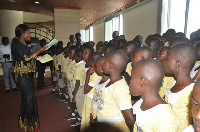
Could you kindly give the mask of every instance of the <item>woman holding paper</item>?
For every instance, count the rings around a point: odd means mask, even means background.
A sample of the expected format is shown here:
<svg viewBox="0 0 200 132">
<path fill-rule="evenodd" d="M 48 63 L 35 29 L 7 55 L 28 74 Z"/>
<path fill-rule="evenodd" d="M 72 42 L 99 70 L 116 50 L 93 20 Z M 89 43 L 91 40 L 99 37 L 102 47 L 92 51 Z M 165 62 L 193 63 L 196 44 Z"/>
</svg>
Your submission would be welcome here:
<svg viewBox="0 0 200 132">
<path fill-rule="evenodd" d="M 33 132 L 37 132 L 39 127 L 39 121 L 37 104 L 34 90 L 33 83 L 31 75 L 32 72 L 35 72 L 35 65 L 34 61 L 39 54 L 45 51 L 46 47 L 43 47 L 39 49 L 39 50 L 32 54 L 30 50 L 26 44 L 27 41 L 30 41 L 31 36 L 29 27 L 23 24 L 21 24 L 16 27 L 15 32 L 16 37 L 12 41 L 11 47 L 11 51 L 13 58 L 13 65 L 11 69 L 11 71 L 15 76 L 15 80 L 17 80 L 20 88 L 21 90 L 21 102 L 19 120 L 19 130 L 24 131 Z"/>
</svg>

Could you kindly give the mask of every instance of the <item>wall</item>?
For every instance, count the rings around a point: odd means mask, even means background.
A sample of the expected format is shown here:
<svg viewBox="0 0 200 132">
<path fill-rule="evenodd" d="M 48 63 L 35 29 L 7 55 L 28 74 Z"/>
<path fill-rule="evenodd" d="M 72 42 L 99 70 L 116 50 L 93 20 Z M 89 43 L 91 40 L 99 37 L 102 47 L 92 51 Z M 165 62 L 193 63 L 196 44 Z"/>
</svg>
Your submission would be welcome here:
<svg viewBox="0 0 200 132">
<path fill-rule="evenodd" d="M 53 16 L 49 16 L 37 13 L 23 12 L 23 21 L 26 22 L 30 23 L 37 22 L 44 22 L 53 21 Z"/>
<path fill-rule="evenodd" d="M 158 20 L 158 1 L 160 0 L 153 0 L 151 1 L 133 9 L 128 11 L 123 14 L 124 20 L 124 35 L 125 35 L 127 40 L 131 40 L 137 35 L 142 35 L 144 39 L 143 40 L 143 44 L 145 39 L 149 34 L 153 34 L 157 33 L 157 25 L 159 25 Z"/>
<path fill-rule="evenodd" d="M 0 34 L 1 32 L 0 36 L 3 37 L 8 37 L 10 40 L 11 41 L 14 36 L 15 38 L 15 29 L 18 24 L 22 24 L 23 22 L 23 12 L 21 11 L 17 11 L 5 10 L 1 10 L 0 15 L 0 30 L 1 30 Z"/>
<path fill-rule="evenodd" d="M 66 45 L 69 40 L 69 36 L 72 34 L 74 34 L 78 32 L 80 32 L 80 10 L 66 9 L 54 9 L 54 15 L 55 31 L 55 38 L 57 38 L 59 40 L 63 41 L 64 45 Z"/>
<path fill-rule="evenodd" d="M 105 23 L 103 22 L 99 24 L 93 26 L 93 30 L 94 36 L 93 35 L 94 39 L 95 44 L 100 41 L 105 41 Z"/>
</svg>

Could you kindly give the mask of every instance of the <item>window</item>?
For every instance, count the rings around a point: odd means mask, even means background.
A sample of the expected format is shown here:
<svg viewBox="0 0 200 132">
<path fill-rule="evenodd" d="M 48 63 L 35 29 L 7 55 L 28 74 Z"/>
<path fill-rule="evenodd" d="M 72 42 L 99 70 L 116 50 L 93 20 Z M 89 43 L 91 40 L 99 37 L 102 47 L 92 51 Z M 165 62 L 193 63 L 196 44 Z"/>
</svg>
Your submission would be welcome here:
<svg viewBox="0 0 200 132">
<path fill-rule="evenodd" d="M 80 30 L 81 38 L 81 40 L 85 42 L 86 37 L 85 30 Z"/>
<path fill-rule="evenodd" d="M 119 16 L 115 17 L 110 20 L 106 22 L 105 23 L 105 41 L 109 41 L 112 40 L 112 33 L 115 31 L 119 31 L 119 35 L 123 35 L 123 16 L 121 13 Z"/>
<path fill-rule="evenodd" d="M 93 27 L 90 27 L 89 31 L 90 29 L 89 33 L 90 31 L 90 41 L 93 41 Z"/>
<path fill-rule="evenodd" d="M 163 0 L 162 3 L 161 26 L 161 34 L 162 34 L 167 31 L 166 30 L 170 28 L 174 28 L 176 31 L 177 32 L 183 32 L 185 33 L 187 37 L 189 37 L 191 33 L 199 29 L 200 27 L 200 19 L 198 16 L 198 8 L 200 4 L 200 0 Z"/>
<path fill-rule="evenodd" d="M 88 42 L 90 38 L 90 37 L 89 33 L 90 35 L 89 30 L 88 28 L 86 31 L 85 37 L 86 35 L 85 39 L 86 37 L 85 42 Z"/>
</svg>

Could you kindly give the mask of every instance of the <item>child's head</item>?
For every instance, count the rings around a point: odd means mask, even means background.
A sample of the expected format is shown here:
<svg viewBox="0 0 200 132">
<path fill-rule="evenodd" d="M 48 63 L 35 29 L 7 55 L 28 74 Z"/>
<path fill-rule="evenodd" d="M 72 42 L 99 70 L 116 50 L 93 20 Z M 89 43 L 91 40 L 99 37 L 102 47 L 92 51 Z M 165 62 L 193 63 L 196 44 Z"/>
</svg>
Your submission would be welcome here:
<svg viewBox="0 0 200 132">
<path fill-rule="evenodd" d="M 172 37 L 172 40 L 177 37 L 186 37 L 186 35 L 185 34 L 181 32 L 179 32 L 175 33 Z"/>
<path fill-rule="evenodd" d="M 63 42 L 62 41 L 58 41 L 57 46 L 58 47 L 63 47 Z"/>
<path fill-rule="evenodd" d="M 162 43 L 160 38 L 153 38 L 149 40 L 148 46 L 152 49 L 154 53 L 154 57 L 156 57 L 159 51 L 160 47 Z"/>
<path fill-rule="evenodd" d="M 73 43 L 75 39 L 74 36 L 75 35 L 70 35 L 69 39 L 71 43 L 72 42 Z"/>
<path fill-rule="evenodd" d="M 174 38 L 171 42 L 170 41 L 169 48 L 171 48 L 176 45 L 184 43 L 190 43 L 190 40 L 188 38 L 184 37 L 178 37 Z"/>
<path fill-rule="evenodd" d="M 95 65 L 95 70 L 97 75 L 99 76 L 103 76 L 103 65 L 105 61 L 105 57 L 103 55 L 102 57 L 98 58 Z"/>
<path fill-rule="evenodd" d="M 166 61 L 168 50 L 169 52 L 169 47 L 165 47 L 161 48 L 159 53 L 157 55 L 156 59 L 161 62 L 164 63 L 165 59 Z"/>
<path fill-rule="evenodd" d="M 108 54 L 110 52 L 115 50 L 115 48 L 112 44 L 108 44 L 105 48 L 104 55 Z"/>
<path fill-rule="evenodd" d="M 88 61 L 89 55 L 94 52 L 94 50 L 91 46 L 85 45 L 83 49 L 83 59 L 84 61 Z"/>
<path fill-rule="evenodd" d="M 200 93 L 200 77 L 196 82 L 194 86 L 193 91 L 191 96 L 192 110 L 191 108 L 192 112 L 192 115 L 194 124 L 195 132 L 200 132 L 200 95 L 199 97 Z"/>
<path fill-rule="evenodd" d="M 74 58 L 75 51 L 79 48 L 76 46 L 72 46 L 69 48 L 69 52 L 68 55 L 70 59 L 74 60 L 75 56 Z"/>
<path fill-rule="evenodd" d="M 99 42 L 98 42 L 96 47 L 96 51 L 102 54 L 104 54 L 105 50 L 105 46 L 107 46 L 101 41 Z"/>
<path fill-rule="evenodd" d="M 200 41 L 196 46 L 196 48 L 198 56 L 198 60 L 200 60 Z"/>
<path fill-rule="evenodd" d="M 109 75 L 113 72 L 119 72 L 121 75 L 122 73 L 125 69 L 128 62 L 128 57 L 125 52 L 117 50 L 115 51 L 110 52 L 106 55 L 105 62 L 103 65 L 103 70 L 105 74 L 109 74 Z"/>
<path fill-rule="evenodd" d="M 151 48 L 147 47 L 142 47 L 138 48 L 135 52 L 135 54 L 132 60 L 132 63 L 133 65 L 137 63 L 138 61 L 149 58 L 153 58 L 154 56 L 154 54 Z"/>
<path fill-rule="evenodd" d="M 135 51 L 137 48 L 137 42 L 135 41 L 129 41 L 127 45 L 126 44 L 124 52 L 128 55 L 129 59 L 132 59 L 133 55 L 134 55 Z"/>
<path fill-rule="evenodd" d="M 169 50 L 168 53 L 167 58 L 165 64 L 165 72 L 168 74 L 175 74 L 179 72 L 182 72 L 189 73 L 193 67 L 196 61 L 197 57 L 197 52 L 196 50 L 191 44 L 187 43 L 182 43 L 184 44 L 180 44 L 176 45 Z"/>
<path fill-rule="evenodd" d="M 127 40 L 123 39 L 120 39 L 118 42 L 116 49 L 119 50 L 124 49 L 127 43 Z"/>
<path fill-rule="evenodd" d="M 166 33 L 168 37 L 166 38 L 169 40 L 166 40 L 170 42 L 172 39 L 172 38 L 176 32 L 174 29 L 168 29 L 166 32 Z"/>
<path fill-rule="evenodd" d="M 138 43 L 137 47 L 141 47 L 141 45 L 143 41 L 143 37 L 141 35 L 137 35 L 133 40 L 137 42 Z"/>
<path fill-rule="evenodd" d="M 191 40 L 191 43 L 195 48 L 197 45 L 200 41 L 200 37 L 197 37 Z"/>
<path fill-rule="evenodd" d="M 102 54 L 98 52 L 94 52 L 90 54 L 89 57 L 89 61 L 90 67 L 94 67 L 96 63 L 97 59 L 98 59 L 103 56 L 102 55 Z"/>
<path fill-rule="evenodd" d="M 77 63 L 83 60 L 83 53 L 82 49 L 78 49 L 77 51 L 76 49 L 74 56 L 76 64 Z"/>
<path fill-rule="evenodd" d="M 62 53 L 63 49 L 62 47 L 57 47 L 56 49 L 56 53 L 57 55 Z"/>
<path fill-rule="evenodd" d="M 132 95 L 135 96 L 144 95 L 147 93 L 157 93 L 158 95 L 158 91 L 162 84 L 163 79 L 164 75 L 164 69 L 161 63 L 158 61 L 154 59 L 144 59 L 139 62 L 135 64 L 132 70 L 130 84 L 130 90 Z"/>
</svg>

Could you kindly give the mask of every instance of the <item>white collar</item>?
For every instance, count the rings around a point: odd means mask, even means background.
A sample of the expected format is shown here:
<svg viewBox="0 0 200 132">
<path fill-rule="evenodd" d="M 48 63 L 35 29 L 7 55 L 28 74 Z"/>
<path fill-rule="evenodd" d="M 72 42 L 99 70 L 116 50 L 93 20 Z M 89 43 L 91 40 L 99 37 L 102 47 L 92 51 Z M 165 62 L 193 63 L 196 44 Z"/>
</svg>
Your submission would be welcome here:
<svg viewBox="0 0 200 132">
<path fill-rule="evenodd" d="M 77 67 L 79 65 L 85 62 L 84 61 L 83 59 L 82 61 L 81 61 L 77 63 L 76 64 L 75 66 Z"/>
</svg>

